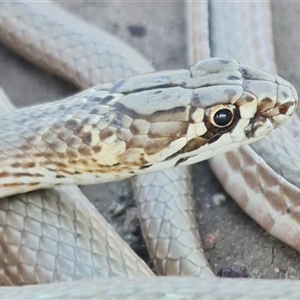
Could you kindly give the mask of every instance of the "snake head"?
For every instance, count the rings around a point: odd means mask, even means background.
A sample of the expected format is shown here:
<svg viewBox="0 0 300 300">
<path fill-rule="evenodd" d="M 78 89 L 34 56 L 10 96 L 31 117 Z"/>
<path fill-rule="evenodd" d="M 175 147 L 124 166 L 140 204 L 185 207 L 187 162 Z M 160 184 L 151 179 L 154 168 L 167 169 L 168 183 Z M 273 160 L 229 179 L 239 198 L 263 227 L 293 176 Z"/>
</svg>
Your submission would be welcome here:
<svg viewBox="0 0 300 300">
<path fill-rule="evenodd" d="M 97 119 L 101 119 L 99 123 L 91 125 L 94 131 L 89 140 L 92 145 L 96 144 L 99 153 L 97 157 L 98 165 L 111 169 L 116 168 L 119 173 L 120 166 L 126 166 L 126 170 L 130 170 L 135 174 L 154 171 L 180 164 L 191 164 L 255 141 L 261 138 L 288 120 L 295 110 L 297 102 L 297 93 L 291 84 L 279 77 L 242 64 L 235 60 L 213 58 L 199 62 L 187 70 L 154 72 L 130 77 L 105 87 L 95 89 L 97 96 L 93 93 L 84 105 L 84 109 L 90 107 L 91 112 L 103 112 Z M 94 120 L 95 116 L 88 119 Z"/>
<path fill-rule="evenodd" d="M 298 100 L 295 88 L 288 82 L 280 77 L 243 64 L 235 60 L 214 58 L 199 62 L 190 68 L 191 78 L 180 85 L 184 88 L 193 90 L 189 117 L 190 125 L 188 131 L 189 141 L 181 152 L 198 153 L 207 158 L 240 146 L 251 143 L 262 138 L 286 122 L 295 111 Z"/>
</svg>

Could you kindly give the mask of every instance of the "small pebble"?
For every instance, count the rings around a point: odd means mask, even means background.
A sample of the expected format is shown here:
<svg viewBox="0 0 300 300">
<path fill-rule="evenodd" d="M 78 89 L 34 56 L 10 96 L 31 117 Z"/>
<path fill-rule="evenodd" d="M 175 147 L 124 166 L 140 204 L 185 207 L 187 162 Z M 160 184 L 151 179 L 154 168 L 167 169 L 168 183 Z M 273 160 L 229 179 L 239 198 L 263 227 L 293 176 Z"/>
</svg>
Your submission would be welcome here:
<svg viewBox="0 0 300 300">
<path fill-rule="evenodd" d="M 217 206 L 221 205 L 223 203 L 226 201 L 226 196 L 223 194 L 220 193 L 213 195 L 212 198 L 213 203 Z"/>
</svg>

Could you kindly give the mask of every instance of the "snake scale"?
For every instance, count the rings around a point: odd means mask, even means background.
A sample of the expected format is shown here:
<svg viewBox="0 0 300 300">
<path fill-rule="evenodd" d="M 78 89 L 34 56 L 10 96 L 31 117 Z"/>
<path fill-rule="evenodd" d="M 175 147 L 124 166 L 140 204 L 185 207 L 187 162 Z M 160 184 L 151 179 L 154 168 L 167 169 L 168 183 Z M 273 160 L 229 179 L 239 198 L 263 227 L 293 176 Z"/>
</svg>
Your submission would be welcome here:
<svg viewBox="0 0 300 300">
<path fill-rule="evenodd" d="M 283 113 L 290 112 L 288 108 L 285 106 L 283 109 L 282 106 L 279 106 L 277 107 L 276 105 L 276 108 L 272 111 L 278 111 L 278 108 L 279 107 L 279 112 L 280 110 L 282 114 Z M 76 292 L 76 288 L 75 290 L 73 286 L 74 292 L 75 294 L 72 295 L 77 295 Z M 292 102 L 292 106 L 296 105 L 295 104 L 293 100 Z M 164 289 L 165 288 L 162 288 L 166 291 L 164 292 L 168 293 L 167 290 L 167 288 Z M 119 299 L 120 299 L 120 295 L 118 296 L 114 296 L 117 297 Z M 213 139 L 211 143 L 213 144 L 213 142 L 215 142 Z M 249 132 L 253 131 L 254 126 L 253 128 L 252 126 L 252 130 Z M 272 112 L 271 113 L 271 117 L 273 117 Z M 193 292 L 192 288 L 190 291 L 193 293 Z M 183 290 L 180 292 L 179 290 L 179 293 L 184 292 L 183 291 Z M 130 291 L 128 295 L 130 298 Z M 262 74 L 261 72 L 259 76 L 263 75 Z M 181 287 L 183 288 L 184 284 L 183 282 L 183 285 Z M 60 292 L 64 291 L 63 290 L 63 287 L 62 290 Z M 264 76 L 266 75 L 263 72 Z M 286 85 L 285 81 L 284 84 L 285 85 Z M 189 297 L 189 298 L 193 298 L 191 297 L 193 296 Z M 281 94 L 283 95 L 286 93 Z M 24 121 L 25 123 L 27 122 L 25 121 Z M 53 184 L 53 182 L 50 183 Z M 128 292 L 124 293 L 126 294 Z M 12 115 L 14 114 L 13 112 Z M 242 115 L 244 114 L 239 114 Z M 213 119 L 208 119 L 211 120 Z M 207 120 L 206 123 L 207 125 Z M 7 175 L 9 174 L 4 174 Z M 222 285 L 221 283 L 220 286 Z M 172 293 L 171 291 L 171 293 L 170 296 Z M 122 295 L 125 296 L 126 296 L 126 295 Z M 232 60 L 231 62 L 233 62 Z M 103 92 L 102 90 L 101 92 Z M 139 90 L 138 92 L 140 92 Z M 126 98 L 125 96 L 124 98 Z M 47 107 L 46 105 L 45 107 Z M 291 110 L 293 110 L 292 108 Z M 17 121 L 19 121 L 18 119 Z M 235 128 L 237 128 L 236 126 Z M 68 183 L 70 183 L 69 181 Z M 62 295 L 61 293 L 60 295 Z M 219 107 L 218 108 L 219 110 Z M 269 114 L 269 111 L 268 112 Z M 38 116 L 38 113 L 37 114 Z M 249 124 L 249 121 L 248 122 Z M 221 138 L 220 139 L 221 141 Z M 156 162 L 157 164 L 157 161 Z"/>
</svg>

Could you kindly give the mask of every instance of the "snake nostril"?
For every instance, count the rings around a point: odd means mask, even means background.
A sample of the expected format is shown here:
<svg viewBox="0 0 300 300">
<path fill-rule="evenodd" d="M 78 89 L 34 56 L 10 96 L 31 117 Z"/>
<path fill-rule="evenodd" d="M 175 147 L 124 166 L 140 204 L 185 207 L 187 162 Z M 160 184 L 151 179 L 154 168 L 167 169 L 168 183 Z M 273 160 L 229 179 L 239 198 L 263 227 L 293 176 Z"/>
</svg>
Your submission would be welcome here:
<svg viewBox="0 0 300 300">
<path fill-rule="evenodd" d="M 286 114 L 288 110 L 288 107 L 286 106 L 280 106 L 279 109 L 280 114 Z"/>
<path fill-rule="evenodd" d="M 296 105 L 295 107 L 295 102 L 289 101 L 289 102 L 279 105 L 277 105 L 272 108 L 267 110 L 260 113 L 261 115 L 262 116 L 266 118 L 271 118 L 275 117 L 279 115 L 284 115 L 289 116 L 294 112 Z"/>
</svg>

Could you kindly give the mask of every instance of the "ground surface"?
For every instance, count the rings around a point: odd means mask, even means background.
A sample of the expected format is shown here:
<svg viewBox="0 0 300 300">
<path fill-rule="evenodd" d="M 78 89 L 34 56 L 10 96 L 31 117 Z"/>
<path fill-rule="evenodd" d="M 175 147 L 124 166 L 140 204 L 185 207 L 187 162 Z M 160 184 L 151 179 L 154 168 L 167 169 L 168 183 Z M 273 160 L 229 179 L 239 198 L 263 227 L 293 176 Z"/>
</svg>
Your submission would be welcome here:
<svg viewBox="0 0 300 300">
<path fill-rule="evenodd" d="M 198 211 L 198 217 L 201 235 L 205 237 L 209 234 L 217 235 L 217 243 L 213 246 L 205 243 L 205 250 L 214 271 L 218 272 L 221 268 L 234 266 L 245 267 L 250 276 L 255 277 L 280 278 L 300 278 L 300 255 L 292 249 L 271 237 L 240 210 L 238 206 L 227 196 L 225 201 L 218 204 L 212 199 L 215 194 L 224 192 L 209 169 L 208 164 L 204 162 L 194 167 L 194 181 Z M 156 2 L 140 1 L 135 3 L 125 2 L 86 2 L 59 2 L 59 5 L 92 23 L 107 30 L 120 37 L 137 49 L 158 69 L 173 69 L 186 67 L 186 60 L 184 7 L 182 2 Z M 44 72 L 28 63 L 0 45 L 0 84 L 17 106 L 25 106 L 36 102 L 49 101 L 74 93 L 77 89 L 71 85 Z M 133 199 L 129 181 L 116 184 L 114 183 L 104 186 L 95 186 L 81 187 L 84 192 L 111 223 L 134 248 L 140 255 L 145 256 L 145 247 L 142 243 Z M 274 27 L 274 35 L 278 73 L 295 84 L 296 88 L 300 91 L 300 59 L 298 55 L 300 47 L 300 35 L 298 29 L 300 25 L 300 3 L 282 2 L 274 2 L 272 6 Z M 116 210 L 120 212 L 119 216 L 113 216 Z"/>
</svg>

